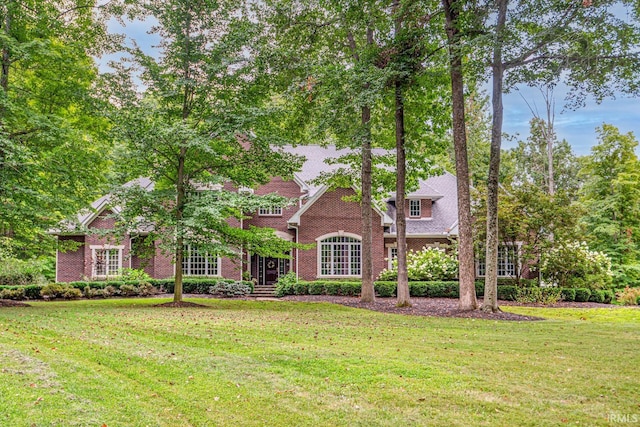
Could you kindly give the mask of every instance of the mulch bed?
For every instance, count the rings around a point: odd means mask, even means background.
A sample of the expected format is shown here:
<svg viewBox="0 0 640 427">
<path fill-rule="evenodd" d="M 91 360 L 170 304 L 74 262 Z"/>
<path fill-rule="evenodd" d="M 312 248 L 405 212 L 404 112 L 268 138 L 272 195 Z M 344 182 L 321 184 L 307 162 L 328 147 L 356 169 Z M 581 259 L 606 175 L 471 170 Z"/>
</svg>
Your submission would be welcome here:
<svg viewBox="0 0 640 427">
<path fill-rule="evenodd" d="M 0 299 L 0 307 L 29 307 L 30 305 L 26 303 L 19 301 Z"/>
<path fill-rule="evenodd" d="M 173 302 L 169 302 L 160 304 L 155 304 L 154 307 L 175 307 L 179 308 L 190 307 L 208 307 L 205 305 L 185 301 L 177 302 L 171 301 Z"/>
<path fill-rule="evenodd" d="M 306 295 L 302 296 L 288 296 L 281 299 L 285 300 L 313 302 L 328 302 L 353 307 L 388 313 L 422 316 L 445 317 L 472 318 L 495 320 L 526 321 L 545 320 L 540 317 L 520 315 L 502 311 L 495 313 L 488 313 L 481 310 L 467 311 L 461 311 L 458 307 L 458 299 L 448 298 L 431 298 L 415 297 L 411 298 L 412 307 L 400 308 L 395 306 L 397 298 L 376 298 L 375 303 L 361 303 L 359 297 L 332 296 L 320 295 Z M 499 301 L 499 306 L 517 306 L 563 308 L 618 308 L 618 306 L 608 304 L 592 303 L 560 302 L 552 306 L 545 306 L 538 304 L 525 304 L 509 301 Z M 482 304 L 483 300 L 478 298 L 478 304 Z"/>
</svg>

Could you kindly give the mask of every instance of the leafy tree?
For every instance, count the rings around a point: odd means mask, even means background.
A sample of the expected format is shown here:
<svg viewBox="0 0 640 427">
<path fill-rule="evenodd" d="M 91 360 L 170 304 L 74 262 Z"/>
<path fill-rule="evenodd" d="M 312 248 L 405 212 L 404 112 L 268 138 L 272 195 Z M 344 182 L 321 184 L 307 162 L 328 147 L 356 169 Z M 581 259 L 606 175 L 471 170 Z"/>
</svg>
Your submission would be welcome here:
<svg viewBox="0 0 640 427">
<path fill-rule="evenodd" d="M 107 41 L 103 24 L 96 19 L 92 6 L 79 1 L 46 0 L 5 0 L 0 5 L 0 47 L 1 53 L 0 100 L 0 235 L 11 238 L 15 254 L 22 257 L 45 252 L 52 247 L 53 240 L 46 234 L 47 229 L 56 225 L 63 219 L 73 215 L 104 191 L 109 164 L 104 153 L 109 151 L 108 140 L 105 135 L 107 124 L 100 114 L 101 106 L 94 95 L 94 88 L 97 72 L 92 56 L 101 52 Z"/>
<path fill-rule="evenodd" d="M 575 239 L 577 222 L 582 212 L 581 205 L 572 202 L 565 192 L 550 196 L 544 188 L 532 183 L 525 183 L 514 187 L 504 186 L 500 196 L 501 201 L 498 212 L 498 226 L 499 240 L 502 245 L 518 248 L 514 261 L 516 265 L 515 278 L 518 283 L 527 271 L 533 269 L 538 270 L 541 255 L 558 246 Z M 474 206 L 475 228 L 475 234 L 477 238 L 477 252 L 481 255 L 485 239 L 486 225 L 486 197 L 477 197 L 478 203 Z"/>
<path fill-rule="evenodd" d="M 153 189 L 133 183 L 118 191 L 118 198 L 124 208 L 119 225 L 129 231 L 150 230 L 149 242 L 158 241 L 176 263 L 174 302 L 182 301 L 182 262 L 185 244 L 193 244 L 213 255 L 236 256 L 243 250 L 266 256 L 285 257 L 292 245 L 276 237 L 273 230 L 252 228 L 248 230 L 238 227 L 245 214 L 257 211 L 261 207 L 282 206 L 288 202 L 277 196 L 257 197 L 249 191 L 234 191 L 268 182 L 273 175 L 287 177 L 300 167 L 300 159 L 271 148 L 274 141 L 267 137 L 270 119 L 264 105 L 266 92 L 256 71 L 255 52 L 259 32 L 249 13 L 234 1 L 210 2 L 195 2 L 187 0 L 149 1 L 141 5 L 143 14 L 152 15 L 159 23 L 153 30 L 162 37 L 160 58 L 154 58 L 135 48 L 130 50 L 134 68 L 121 67 L 110 79 L 117 97 L 114 115 L 114 128 L 123 145 L 119 163 L 136 175 L 150 177 L 155 184 Z M 145 93 L 140 94 L 132 80 L 134 70 L 139 70 Z"/>
<path fill-rule="evenodd" d="M 498 199 L 503 114 L 502 95 L 510 87 L 518 83 L 549 83 L 564 78 L 575 90 L 576 102 L 581 102 L 586 92 L 593 92 L 598 100 L 609 94 L 615 89 L 635 93 L 639 90 L 636 75 L 639 60 L 638 51 L 634 48 L 640 39 L 640 33 L 636 24 L 616 18 L 610 11 L 613 5 L 633 5 L 632 1 L 568 2 L 555 0 L 523 1 L 500 0 L 490 4 L 487 16 L 495 20 L 493 24 L 484 26 L 491 36 L 481 38 L 490 42 L 486 49 L 491 58 L 489 66 L 492 79 L 492 137 L 487 191 L 487 222 L 485 298 L 483 309 L 489 311 L 497 311 Z"/>
<path fill-rule="evenodd" d="M 584 184 L 580 194 L 586 214 L 580 219 L 590 248 L 606 253 L 612 260 L 615 282 L 621 285 L 637 282 L 640 278 L 640 162 L 635 152 L 638 143 L 632 133 L 622 134 L 612 125 L 604 124 L 597 129 L 599 143 L 592 148 L 591 155 L 586 158 L 581 173 L 584 179 Z"/>
<path fill-rule="evenodd" d="M 558 141 L 552 129 L 552 143 L 553 159 L 552 163 L 553 179 L 549 178 L 549 166 L 547 146 L 547 137 L 543 134 L 548 127 L 543 120 L 535 118 L 530 121 L 530 135 L 526 141 L 519 141 L 517 147 L 507 151 L 505 157 L 514 164 L 514 172 L 511 178 L 513 186 L 529 184 L 548 189 L 553 184 L 554 192 L 546 191 L 551 195 L 557 191 L 565 193 L 574 201 L 577 197 L 577 193 L 581 183 L 579 179 L 580 162 L 578 157 L 574 154 L 570 145 L 566 140 Z"/>
<path fill-rule="evenodd" d="M 443 103 L 431 102 L 439 95 L 437 80 L 431 79 L 431 87 L 418 77 L 422 61 L 429 61 L 428 37 L 423 37 L 424 29 L 417 18 L 428 16 L 420 2 L 396 2 L 389 10 L 389 2 L 371 1 L 353 2 L 346 6 L 341 2 L 274 2 L 267 2 L 279 46 L 276 57 L 279 64 L 274 64 L 286 78 L 286 100 L 293 112 L 285 125 L 297 132 L 301 142 L 334 143 L 339 147 L 349 147 L 361 151 L 362 156 L 349 155 L 337 160 L 349 166 L 326 178 L 334 185 L 359 185 L 363 222 L 363 285 L 361 299 L 367 302 L 373 300 L 373 278 L 370 264 L 371 196 L 381 198 L 391 186 L 404 181 L 387 170 L 373 167 L 378 162 L 391 166 L 390 156 L 370 157 L 371 147 L 392 148 L 398 140 L 404 147 L 396 158 L 396 169 L 402 176 L 401 166 L 408 165 L 407 183 L 410 189 L 416 184 L 419 177 L 431 172 L 432 166 L 429 155 L 440 149 L 441 141 L 436 136 L 441 125 L 438 119 Z M 429 126 L 424 125 L 430 117 L 435 117 Z M 398 242 L 404 241 L 399 231 Z M 407 153 L 406 160 L 402 158 L 405 149 Z"/>
<path fill-rule="evenodd" d="M 468 33 L 467 19 L 473 16 L 473 8 L 468 2 L 455 0 L 442 0 L 445 18 L 445 29 L 447 36 L 447 43 L 449 54 L 449 72 L 451 81 L 453 139 L 457 182 L 458 204 L 458 235 L 460 299 L 460 310 L 475 310 L 477 306 L 477 300 L 475 292 L 475 266 L 473 246 L 473 235 L 471 209 L 470 176 L 469 172 L 464 91 L 465 84 L 463 67 L 468 39 L 471 38 Z"/>
</svg>

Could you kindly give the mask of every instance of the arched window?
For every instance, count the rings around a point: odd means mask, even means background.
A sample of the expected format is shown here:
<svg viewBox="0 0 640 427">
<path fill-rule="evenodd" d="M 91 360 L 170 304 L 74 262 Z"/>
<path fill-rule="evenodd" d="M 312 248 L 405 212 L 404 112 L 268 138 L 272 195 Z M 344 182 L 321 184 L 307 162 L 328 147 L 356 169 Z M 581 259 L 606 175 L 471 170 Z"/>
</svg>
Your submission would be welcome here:
<svg viewBox="0 0 640 427">
<path fill-rule="evenodd" d="M 361 242 L 359 238 L 349 236 L 339 235 L 319 240 L 319 276 L 361 276 Z"/>
</svg>

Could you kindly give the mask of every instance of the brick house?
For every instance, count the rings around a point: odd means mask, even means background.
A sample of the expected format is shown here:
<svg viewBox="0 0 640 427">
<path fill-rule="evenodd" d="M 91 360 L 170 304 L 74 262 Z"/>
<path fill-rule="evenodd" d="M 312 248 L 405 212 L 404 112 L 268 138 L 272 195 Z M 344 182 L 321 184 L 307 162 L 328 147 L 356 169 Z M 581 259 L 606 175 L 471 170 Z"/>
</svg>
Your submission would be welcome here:
<svg viewBox="0 0 640 427">
<path fill-rule="evenodd" d="M 267 184 L 253 190 L 257 194 L 277 193 L 282 196 L 299 200 L 294 206 L 261 210 L 236 225 L 243 227 L 255 226 L 273 228 L 278 236 L 289 241 L 315 245 L 311 250 L 295 250 L 290 259 L 263 258 L 255 254 L 243 253 L 240 259 L 216 258 L 200 252 L 195 248 L 189 248 L 183 260 L 184 273 L 188 276 L 216 276 L 238 280 L 249 274 L 260 285 L 274 283 L 280 275 L 293 270 L 301 280 L 333 278 L 359 278 L 361 259 L 361 216 L 359 204 L 343 200 L 345 196 L 354 195 L 354 190 L 350 188 L 331 189 L 314 183 L 319 174 L 340 167 L 324 161 L 346 154 L 346 150 L 337 150 L 333 147 L 302 146 L 298 147 L 285 147 L 287 151 L 302 155 L 307 158 L 301 170 L 290 181 L 275 177 Z M 131 249 L 144 235 L 114 242 L 106 237 L 73 230 L 113 228 L 113 214 L 118 214 L 118 208 L 111 206 L 107 195 L 93 203 L 91 212 L 78 215 L 79 226 L 55 232 L 60 242 L 73 241 L 79 244 L 78 249 L 57 253 L 56 279 L 60 282 L 103 278 L 116 275 L 120 268 L 142 268 L 154 278 L 169 278 L 174 276 L 174 265 L 171 258 L 157 250 L 151 258 L 143 260 L 134 255 L 130 255 Z M 447 245 L 457 237 L 457 196 L 455 175 L 447 173 L 420 182 L 419 188 L 406 196 L 407 228 L 408 249 L 419 250 L 425 246 Z M 396 254 L 395 201 L 393 197 L 388 199 L 384 210 L 374 208 L 373 248 L 374 276 L 378 275 Z M 153 184 L 150 180 L 142 178 L 133 183 L 144 188 L 152 188 Z"/>
</svg>

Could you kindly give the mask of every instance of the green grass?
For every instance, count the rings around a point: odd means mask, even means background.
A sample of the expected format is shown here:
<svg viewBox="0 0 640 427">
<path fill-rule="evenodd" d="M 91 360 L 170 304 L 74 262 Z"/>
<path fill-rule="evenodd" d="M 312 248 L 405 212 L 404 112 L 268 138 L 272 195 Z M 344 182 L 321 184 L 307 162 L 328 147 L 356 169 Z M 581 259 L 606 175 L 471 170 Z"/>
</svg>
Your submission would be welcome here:
<svg viewBox="0 0 640 427">
<path fill-rule="evenodd" d="M 1 308 L 0 318 L 0 425 L 14 426 L 263 426 L 339 426 L 412 425 L 473 426 L 608 425 L 610 415 L 640 415 L 640 310 L 625 308 L 573 310 L 507 307 L 508 311 L 551 318 L 541 322 L 501 322 L 480 320 L 403 317 L 325 304 L 223 300 L 197 300 L 209 307 L 181 309 L 152 307 L 156 299 L 34 303 L 30 308 Z"/>
</svg>

